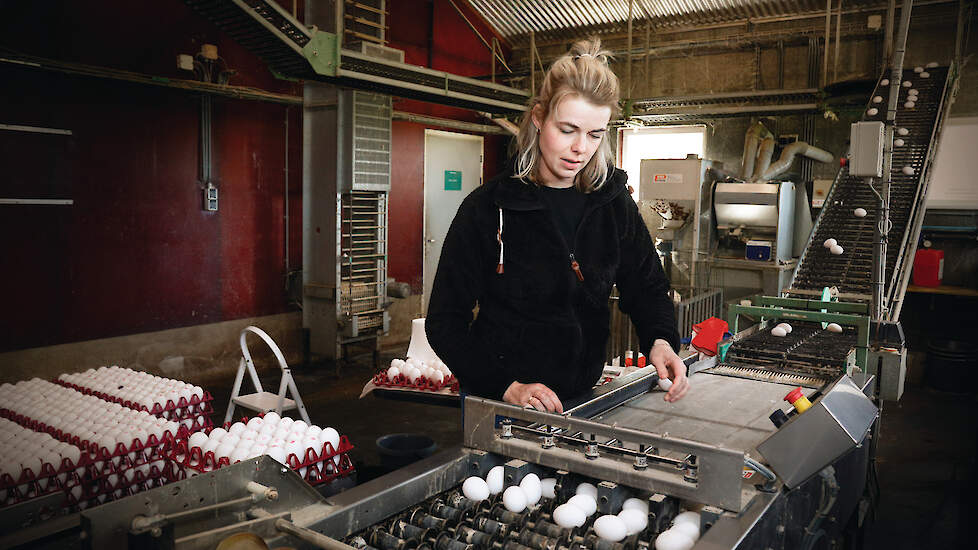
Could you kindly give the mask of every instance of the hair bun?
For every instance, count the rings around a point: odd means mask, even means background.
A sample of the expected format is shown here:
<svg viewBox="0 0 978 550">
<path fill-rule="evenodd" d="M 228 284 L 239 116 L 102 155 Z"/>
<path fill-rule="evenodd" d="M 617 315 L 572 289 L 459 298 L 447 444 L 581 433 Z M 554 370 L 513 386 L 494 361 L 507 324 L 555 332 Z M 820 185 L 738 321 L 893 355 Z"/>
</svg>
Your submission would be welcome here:
<svg viewBox="0 0 978 550">
<path fill-rule="evenodd" d="M 601 49 L 601 43 L 600 39 L 595 37 L 576 42 L 572 47 L 569 54 L 573 60 L 583 59 L 588 59 L 592 58 L 608 66 L 612 55 L 609 51 Z"/>
</svg>

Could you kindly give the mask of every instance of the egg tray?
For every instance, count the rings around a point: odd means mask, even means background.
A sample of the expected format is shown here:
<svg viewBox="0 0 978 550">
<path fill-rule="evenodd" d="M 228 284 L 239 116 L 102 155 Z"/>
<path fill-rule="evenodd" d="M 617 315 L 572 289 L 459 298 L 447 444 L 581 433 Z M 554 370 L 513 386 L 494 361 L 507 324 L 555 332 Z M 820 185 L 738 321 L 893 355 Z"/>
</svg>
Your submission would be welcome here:
<svg viewBox="0 0 978 550">
<path fill-rule="evenodd" d="M 433 383 L 423 376 L 419 376 L 413 384 L 405 375 L 400 374 L 392 379 L 388 377 L 387 372 L 383 371 L 378 373 L 374 376 L 372 381 L 376 386 L 397 388 L 414 389 L 433 392 L 448 388 L 450 392 L 458 393 L 459 389 L 459 384 L 457 379 L 452 374 L 440 384 Z"/>
<path fill-rule="evenodd" d="M 111 450 L 69 433 L 4 408 L 0 408 L 0 417 L 6 418 L 34 431 L 47 433 L 56 439 L 78 447 L 88 452 L 90 456 L 92 464 L 108 461 L 119 466 L 124 463 L 124 459 L 134 463 L 141 457 L 148 462 L 164 457 L 166 448 L 172 445 L 174 441 L 188 438 L 190 433 L 185 427 L 180 427 L 175 435 L 168 430 L 164 431 L 163 437 L 159 438 L 153 433 L 143 443 L 139 438 L 135 438 L 128 446 L 123 443 L 118 443 L 115 449 Z"/>
<path fill-rule="evenodd" d="M 346 436 L 341 434 L 338 448 L 334 449 L 329 442 L 324 443 L 321 453 L 316 453 L 314 448 L 307 448 L 302 459 L 295 454 L 289 454 L 285 463 L 309 484 L 315 486 L 353 473 L 355 469 L 348 453 L 354 448 Z M 168 455 L 169 462 L 179 468 L 170 472 L 171 477 L 170 481 L 176 481 L 222 468 L 231 464 L 229 457 L 217 458 L 213 451 L 203 452 L 200 447 L 188 448 L 189 442 L 185 440 L 177 442 Z M 332 472 L 326 470 L 333 464 Z"/>
<path fill-rule="evenodd" d="M 8 473 L 0 474 L 0 508 L 56 492 L 63 491 L 67 494 L 70 489 L 81 484 L 83 475 L 87 472 L 91 462 L 87 455 L 82 455 L 77 465 L 68 458 L 62 459 L 61 463 L 56 469 L 54 464 L 44 463 L 35 475 L 33 468 L 24 468 L 16 477 Z M 57 479 L 64 475 L 64 479 Z"/>
<path fill-rule="evenodd" d="M 169 461 L 162 458 L 149 463 L 142 462 L 125 468 L 113 467 L 103 469 L 96 477 L 80 481 L 82 489 L 79 495 L 73 494 L 71 490 L 66 491 L 67 497 L 66 506 L 83 508 L 126 497 L 147 490 L 163 486 L 171 481 L 167 474 Z M 148 466 L 144 472 L 141 466 Z"/>
<path fill-rule="evenodd" d="M 164 407 L 157 403 L 151 408 L 144 405 L 86 387 L 59 379 L 53 379 L 53 383 L 78 391 L 86 395 L 91 395 L 103 400 L 116 403 L 128 408 L 146 412 L 154 416 L 173 421 L 177 421 L 200 417 L 206 417 L 206 422 L 200 422 L 201 428 L 213 426 L 210 417 L 214 411 L 212 406 L 213 396 L 204 389 L 204 398 L 199 398 L 195 395 L 188 400 L 182 397 L 175 403 L 169 399 Z"/>
</svg>

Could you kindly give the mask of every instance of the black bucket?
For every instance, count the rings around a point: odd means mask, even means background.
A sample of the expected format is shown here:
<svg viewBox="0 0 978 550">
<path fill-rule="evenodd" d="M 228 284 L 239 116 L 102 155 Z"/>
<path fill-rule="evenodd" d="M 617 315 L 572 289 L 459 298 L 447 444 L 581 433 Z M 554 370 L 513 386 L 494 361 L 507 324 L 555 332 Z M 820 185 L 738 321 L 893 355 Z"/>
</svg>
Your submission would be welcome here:
<svg viewBox="0 0 978 550">
<path fill-rule="evenodd" d="M 399 433 L 385 435 L 378 438 L 376 443 L 381 459 L 382 466 L 388 470 L 398 469 L 433 454 L 437 448 L 437 444 L 430 437 L 420 434 Z"/>
<path fill-rule="evenodd" d="M 941 391 L 970 394 L 975 392 L 978 375 L 978 344 L 954 340 L 932 340 L 928 345 L 927 364 L 925 374 L 925 381 L 928 386 Z"/>
</svg>

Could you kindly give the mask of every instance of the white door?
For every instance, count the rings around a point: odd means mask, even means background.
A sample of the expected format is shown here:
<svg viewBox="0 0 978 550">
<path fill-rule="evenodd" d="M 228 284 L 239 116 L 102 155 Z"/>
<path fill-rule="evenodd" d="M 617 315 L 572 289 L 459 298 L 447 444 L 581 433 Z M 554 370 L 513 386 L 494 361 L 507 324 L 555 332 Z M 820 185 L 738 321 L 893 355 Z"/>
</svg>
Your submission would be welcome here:
<svg viewBox="0 0 978 550">
<path fill-rule="evenodd" d="M 426 130 L 425 141 L 423 257 L 423 282 L 424 288 L 422 310 L 426 312 L 433 281 L 445 236 L 463 199 L 482 182 L 483 137 L 479 136 L 434 130 Z"/>
</svg>

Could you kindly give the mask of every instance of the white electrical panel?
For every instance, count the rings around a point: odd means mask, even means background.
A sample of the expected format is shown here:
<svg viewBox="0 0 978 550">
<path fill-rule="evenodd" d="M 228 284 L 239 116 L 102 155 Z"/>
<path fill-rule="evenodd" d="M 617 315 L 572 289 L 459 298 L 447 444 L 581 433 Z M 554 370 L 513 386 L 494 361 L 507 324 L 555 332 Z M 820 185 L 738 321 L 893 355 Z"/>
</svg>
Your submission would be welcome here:
<svg viewBox="0 0 978 550">
<path fill-rule="evenodd" d="M 884 123 L 877 121 L 853 123 L 851 127 L 849 174 L 854 176 L 871 177 L 882 177 L 884 130 Z"/>
</svg>

